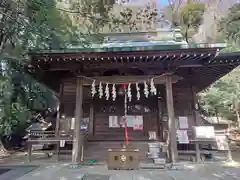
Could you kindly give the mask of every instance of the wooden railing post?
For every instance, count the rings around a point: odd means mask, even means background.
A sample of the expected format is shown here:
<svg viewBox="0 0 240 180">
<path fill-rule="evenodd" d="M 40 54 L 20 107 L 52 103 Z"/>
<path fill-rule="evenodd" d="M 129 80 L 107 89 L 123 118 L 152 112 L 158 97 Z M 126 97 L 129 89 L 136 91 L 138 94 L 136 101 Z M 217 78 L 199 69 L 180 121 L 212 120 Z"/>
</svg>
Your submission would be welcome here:
<svg viewBox="0 0 240 180">
<path fill-rule="evenodd" d="M 81 160 L 81 153 L 83 142 L 83 138 L 80 136 L 82 136 L 81 132 L 82 116 L 83 112 L 82 111 L 83 93 L 83 82 L 82 77 L 77 77 L 76 94 L 76 101 L 75 118 L 75 124 L 73 140 L 72 160 L 72 163 L 76 163 L 76 164 L 80 162 Z"/>
<path fill-rule="evenodd" d="M 168 120 L 169 141 L 169 151 L 170 161 L 171 163 L 175 163 L 178 157 L 177 148 L 177 143 L 176 132 L 175 121 L 174 108 L 173 99 L 172 82 L 172 76 L 171 74 L 167 74 L 165 77 L 166 93 L 167 104 Z"/>
</svg>

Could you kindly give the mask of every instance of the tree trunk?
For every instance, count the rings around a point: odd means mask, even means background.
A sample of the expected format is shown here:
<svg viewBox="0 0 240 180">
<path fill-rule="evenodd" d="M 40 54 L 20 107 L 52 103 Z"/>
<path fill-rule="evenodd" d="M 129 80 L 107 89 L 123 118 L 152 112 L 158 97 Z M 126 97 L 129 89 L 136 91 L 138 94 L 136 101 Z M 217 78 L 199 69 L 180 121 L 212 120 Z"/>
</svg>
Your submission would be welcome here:
<svg viewBox="0 0 240 180">
<path fill-rule="evenodd" d="M 188 33 L 190 26 L 190 24 L 188 24 L 185 31 L 185 40 L 188 44 Z"/>
<path fill-rule="evenodd" d="M 236 113 L 238 126 L 240 129 L 240 114 L 238 110 L 236 110 Z"/>
<path fill-rule="evenodd" d="M 216 123 L 220 124 L 220 122 L 218 112 L 219 111 L 215 110 L 215 114 L 217 118 L 217 119 L 218 122 Z"/>
<path fill-rule="evenodd" d="M 8 154 L 8 152 L 5 148 L 1 140 L 0 141 L 0 157 L 3 156 L 7 156 Z"/>
<path fill-rule="evenodd" d="M 188 28 L 185 32 L 185 40 L 188 44 Z"/>
</svg>

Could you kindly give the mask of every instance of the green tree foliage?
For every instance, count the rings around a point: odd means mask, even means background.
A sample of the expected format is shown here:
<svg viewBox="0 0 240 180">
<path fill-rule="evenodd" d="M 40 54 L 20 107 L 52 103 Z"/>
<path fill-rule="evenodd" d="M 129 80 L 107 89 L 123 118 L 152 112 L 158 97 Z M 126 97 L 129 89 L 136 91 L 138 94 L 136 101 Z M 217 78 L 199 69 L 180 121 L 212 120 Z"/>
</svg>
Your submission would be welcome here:
<svg viewBox="0 0 240 180">
<path fill-rule="evenodd" d="M 98 40 L 103 40 L 99 34 L 105 26 L 111 25 L 111 27 L 116 27 L 129 24 L 125 18 L 126 12 L 121 13 L 121 16 L 115 16 L 112 11 L 113 1 L 108 1 L 110 4 L 103 4 L 107 1 L 99 0 L 90 1 L 80 0 L 76 0 L 72 1 L 68 8 L 58 6 L 56 0 L 0 0 L 0 65 L 1 69 L 0 80 L 0 89 L 1 93 L 0 98 L 0 137 L 10 136 L 14 132 L 19 131 L 18 127 L 25 128 L 28 117 L 37 110 L 43 110 L 56 107 L 57 99 L 53 92 L 44 86 L 38 83 L 31 77 L 25 73 L 24 66 L 28 59 L 27 53 L 32 49 L 60 49 L 75 45 L 82 46 L 87 46 Z M 10 58 L 14 56 L 16 58 Z M 1 149 L 1 140 L 0 147 Z"/>
<path fill-rule="evenodd" d="M 232 43 L 233 43 L 233 46 L 238 46 L 239 48 L 240 38 L 240 4 L 238 3 L 234 5 L 230 9 L 228 14 L 225 18 L 224 17 L 220 23 L 220 29 L 223 35 L 228 40 Z"/>
<path fill-rule="evenodd" d="M 26 12 L 28 19 L 29 25 L 26 27 L 25 32 L 23 39 L 27 43 L 31 42 L 31 49 L 35 48 L 46 49 L 59 49 L 64 48 L 71 44 L 74 36 L 77 38 L 75 30 L 77 28 L 73 26 L 71 21 L 69 17 L 65 15 L 61 12 L 56 9 L 56 4 L 54 0 L 28 0 L 27 3 Z"/>
<path fill-rule="evenodd" d="M 8 137 L 17 132 L 23 131 L 27 124 L 30 115 L 36 111 L 34 110 L 44 110 L 48 108 L 55 108 L 57 100 L 53 92 L 44 86 L 38 83 L 31 77 L 25 73 L 24 69 L 25 59 L 27 58 L 26 53 L 32 48 L 57 49 L 64 48 L 71 44 L 82 42 L 79 38 L 76 27 L 73 26 L 69 17 L 62 12 L 57 10 L 55 1 L 51 0 L 22 0 L 18 1 L 12 0 L 4 0 L 0 2 L 0 65 L 1 69 L 0 80 L 0 88 L 1 92 L 0 99 L 0 138 L 4 137 Z M 10 58 L 10 56 L 15 56 L 15 58 Z M 0 149 L 2 144 L 0 141 Z"/>
<path fill-rule="evenodd" d="M 236 52 L 240 51 L 240 46 L 237 44 L 233 42 L 229 41 L 228 40 L 227 45 L 223 50 L 222 48 L 221 52 Z"/>
<path fill-rule="evenodd" d="M 240 69 L 238 68 L 233 71 L 219 80 L 215 83 L 208 89 L 205 92 L 201 93 L 201 101 L 203 106 L 205 110 L 207 110 L 210 115 L 212 115 L 220 117 L 224 117 L 228 119 L 235 120 L 239 125 L 240 126 L 240 77 Z"/>
<path fill-rule="evenodd" d="M 205 5 L 202 3 L 195 2 L 191 2 L 187 4 L 187 5 L 180 9 L 180 26 L 181 26 L 184 33 L 184 36 L 187 42 L 188 42 L 189 35 L 189 31 L 192 30 L 196 31 L 200 25 L 202 21 L 204 10 L 205 12 Z"/>
<path fill-rule="evenodd" d="M 33 1 L 29 0 L 23 1 L 5 0 L 0 2 L 0 53 L 1 76 L 0 80 L 1 98 L 0 105 L 1 109 L 0 120 L 0 137 L 10 136 L 14 131 L 15 133 L 20 126 L 24 131 L 24 125 L 28 125 L 26 123 L 30 114 L 36 110 L 43 110 L 49 107 L 54 109 L 56 102 L 56 98 L 53 92 L 37 82 L 31 77 L 25 73 L 24 68 L 25 61 L 23 59 L 30 48 L 61 48 L 65 47 L 69 44 L 74 33 L 73 33 L 71 24 L 66 23 L 68 19 L 64 17 L 56 9 L 55 1 L 49 1 L 39 0 Z M 15 58 L 10 58 L 11 54 L 15 56 Z"/>
</svg>

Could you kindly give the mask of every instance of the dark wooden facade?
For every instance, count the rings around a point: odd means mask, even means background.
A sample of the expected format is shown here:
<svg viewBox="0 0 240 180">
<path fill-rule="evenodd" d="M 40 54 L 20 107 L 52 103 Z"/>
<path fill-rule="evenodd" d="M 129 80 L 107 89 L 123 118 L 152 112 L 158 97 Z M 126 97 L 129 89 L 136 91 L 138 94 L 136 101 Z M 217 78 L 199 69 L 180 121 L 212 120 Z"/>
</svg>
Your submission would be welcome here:
<svg viewBox="0 0 240 180">
<path fill-rule="evenodd" d="M 133 99 L 132 104 L 138 104 L 149 108 L 150 112 L 128 112 L 129 115 L 143 115 L 143 131 L 135 131 L 131 128 L 128 128 L 129 138 L 130 142 L 139 148 L 142 153 L 142 158 L 144 158 L 148 140 L 148 131 L 154 131 L 157 133 L 158 141 L 165 141 L 170 137 L 170 148 L 172 152 L 172 161 L 176 160 L 176 139 L 175 118 L 181 116 L 187 116 L 189 120 L 189 126 L 199 125 L 195 107 L 196 102 L 196 94 L 227 73 L 239 65 L 239 53 L 223 54 L 218 54 L 218 48 L 191 48 L 185 49 L 178 48 L 167 50 L 144 50 L 108 52 L 46 52 L 30 54 L 32 57 L 32 62 L 28 69 L 37 79 L 53 89 L 58 93 L 61 105 L 59 111 L 67 117 L 76 117 L 75 127 L 80 127 L 82 117 L 90 117 L 90 122 L 88 140 L 88 149 L 85 157 L 100 158 L 106 157 L 107 152 L 106 148 L 120 147 L 124 142 L 124 132 L 123 128 L 109 128 L 108 119 L 109 115 L 124 115 L 123 106 L 124 98 L 119 95 L 114 103 L 112 100 L 101 100 L 97 98 L 92 98 L 90 93 L 92 80 L 114 83 L 118 85 L 125 83 L 132 83 L 141 80 L 163 75 L 154 81 L 157 85 L 158 92 L 157 96 L 150 96 L 147 100 L 141 93 L 141 100 L 137 101 L 133 91 Z M 75 130 L 75 143 L 74 147 L 78 147 L 76 152 L 80 152 L 79 129 Z M 73 162 L 79 161 L 78 155 L 73 155 Z M 114 106 L 114 111 L 108 110 Z M 171 132 L 168 137 L 166 132 Z"/>
</svg>

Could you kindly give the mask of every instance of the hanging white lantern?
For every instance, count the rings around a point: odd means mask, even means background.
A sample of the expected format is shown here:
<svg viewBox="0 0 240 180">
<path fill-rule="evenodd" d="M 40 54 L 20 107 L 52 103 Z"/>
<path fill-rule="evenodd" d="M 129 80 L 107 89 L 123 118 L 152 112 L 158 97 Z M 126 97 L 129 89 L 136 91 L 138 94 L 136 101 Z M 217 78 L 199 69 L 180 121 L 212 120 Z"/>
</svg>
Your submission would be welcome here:
<svg viewBox="0 0 240 180">
<path fill-rule="evenodd" d="M 100 82 L 99 87 L 99 98 L 102 99 L 103 95 L 103 89 L 102 82 Z"/>
<path fill-rule="evenodd" d="M 94 97 L 97 91 L 96 90 L 95 83 L 95 79 L 92 84 L 91 90 L 91 94 L 93 98 Z"/>
<path fill-rule="evenodd" d="M 129 101 L 130 103 L 132 99 L 131 88 L 131 83 L 128 84 L 127 94 Z"/>
<path fill-rule="evenodd" d="M 149 91 L 148 86 L 145 80 L 144 83 L 144 93 L 146 98 L 148 98 L 149 94 Z"/>
<path fill-rule="evenodd" d="M 153 78 L 152 77 L 150 84 L 150 91 L 153 95 L 157 95 L 157 90 L 154 84 Z"/>
<path fill-rule="evenodd" d="M 109 84 L 107 83 L 105 88 L 105 92 L 106 100 L 109 100 L 110 95 L 109 90 Z"/>
<path fill-rule="evenodd" d="M 140 89 L 137 82 L 136 84 L 137 96 L 137 100 L 140 100 Z"/>
<path fill-rule="evenodd" d="M 112 89 L 112 100 L 115 101 L 116 99 L 116 89 L 115 84 L 113 84 Z"/>
</svg>

